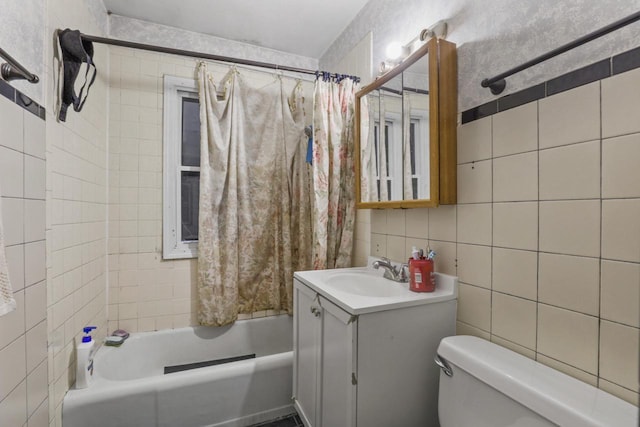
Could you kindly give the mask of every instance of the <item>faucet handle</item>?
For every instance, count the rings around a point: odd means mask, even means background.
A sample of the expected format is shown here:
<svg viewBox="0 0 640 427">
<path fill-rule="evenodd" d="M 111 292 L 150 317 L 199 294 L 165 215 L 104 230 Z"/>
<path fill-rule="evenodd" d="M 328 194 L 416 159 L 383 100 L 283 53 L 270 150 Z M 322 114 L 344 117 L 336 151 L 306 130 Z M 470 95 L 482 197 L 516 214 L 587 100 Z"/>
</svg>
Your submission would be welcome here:
<svg viewBox="0 0 640 427">
<path fill-rule="evenodd" d="M 409 277 L 409 267 L 407 263 L 403 263 L 400 267 L 398 274 L 399 280 L 401 282 L 407 282 Z"/>
</svg>

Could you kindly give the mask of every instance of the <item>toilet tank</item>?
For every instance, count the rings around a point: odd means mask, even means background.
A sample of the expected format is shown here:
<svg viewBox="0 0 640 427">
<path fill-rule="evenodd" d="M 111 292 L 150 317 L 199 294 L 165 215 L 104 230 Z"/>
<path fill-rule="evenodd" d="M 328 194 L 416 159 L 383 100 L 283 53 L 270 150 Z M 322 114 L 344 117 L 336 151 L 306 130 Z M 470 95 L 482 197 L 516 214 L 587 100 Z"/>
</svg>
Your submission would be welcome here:
<svg viewBox="0 0 640 427">
<path fill-rule="evenodd" d="M 440 365 L 445 365 L 440 374 L 438 410 L 441 427 L 544 427 L 548 426 L 585 427 L 638 427 L 638 407 L 594 387 L 507 349 L 480 338 L 469 336 L 451 336 L 441 340 L 437 353 Z"/>
</svg>

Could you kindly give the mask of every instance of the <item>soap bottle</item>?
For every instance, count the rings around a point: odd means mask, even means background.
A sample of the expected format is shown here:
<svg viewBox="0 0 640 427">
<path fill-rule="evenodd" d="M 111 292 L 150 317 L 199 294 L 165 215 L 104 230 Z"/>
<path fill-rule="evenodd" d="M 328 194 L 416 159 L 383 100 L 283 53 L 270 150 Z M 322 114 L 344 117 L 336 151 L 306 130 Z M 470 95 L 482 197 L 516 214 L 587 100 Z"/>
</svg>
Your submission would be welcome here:
<svg viewBox="0 0 640 427">
<path fill-rule="evenodd" d="M 84 335 L 81 343 L 77 345 L 77 352 L 76 357 L 77 361 L 76 378 L 76 388 L 87 388 L 91 383 L 93 372 L 93 359 L 95 348 L 95 342 L 90 334 L 92 330 L 97 328 L 94 326 L 88 326 L 83 328 Z"/>
</svg>

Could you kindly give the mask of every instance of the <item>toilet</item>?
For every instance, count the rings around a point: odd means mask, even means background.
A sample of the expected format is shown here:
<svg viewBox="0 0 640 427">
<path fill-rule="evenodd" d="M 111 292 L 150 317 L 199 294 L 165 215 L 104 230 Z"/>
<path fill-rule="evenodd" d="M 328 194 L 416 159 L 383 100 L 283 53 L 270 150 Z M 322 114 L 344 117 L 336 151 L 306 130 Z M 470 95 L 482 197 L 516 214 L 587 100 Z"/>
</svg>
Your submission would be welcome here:
<svg viewBox="0 0 640 427">
<path fill-rule="evenodd" d="M 638 427 L 638 407 L 594 387 L 507 349 L 480 338 L 469 336 L 450 336 L 440 341 L 435 362 L 441 367 L 439 387 L 438 406 L 440 427 L 545 427 L 549 426 L 578 427 Z"/>
</svg>

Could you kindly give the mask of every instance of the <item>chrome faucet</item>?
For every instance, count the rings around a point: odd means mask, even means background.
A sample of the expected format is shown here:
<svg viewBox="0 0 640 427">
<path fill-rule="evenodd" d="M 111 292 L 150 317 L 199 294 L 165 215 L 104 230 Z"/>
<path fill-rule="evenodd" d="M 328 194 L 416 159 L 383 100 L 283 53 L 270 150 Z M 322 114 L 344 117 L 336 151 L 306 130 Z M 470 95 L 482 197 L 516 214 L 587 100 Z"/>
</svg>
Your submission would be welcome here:
<svg viewBox="0 0 640 427">
<path fill-rule="evenodd" d="M 374 269 L 378 269 L 381 267 L 385 270 L 383 277 L 390 280 L 403 283 L 408 281 L 408 273 L 407 275 L 408 265 L 403 263 L 399 268 L 391 263 L 391 261 L 387 258 L 383 257 L 379 260 L 374 261 L 372 265 Z"/>
</svg>

